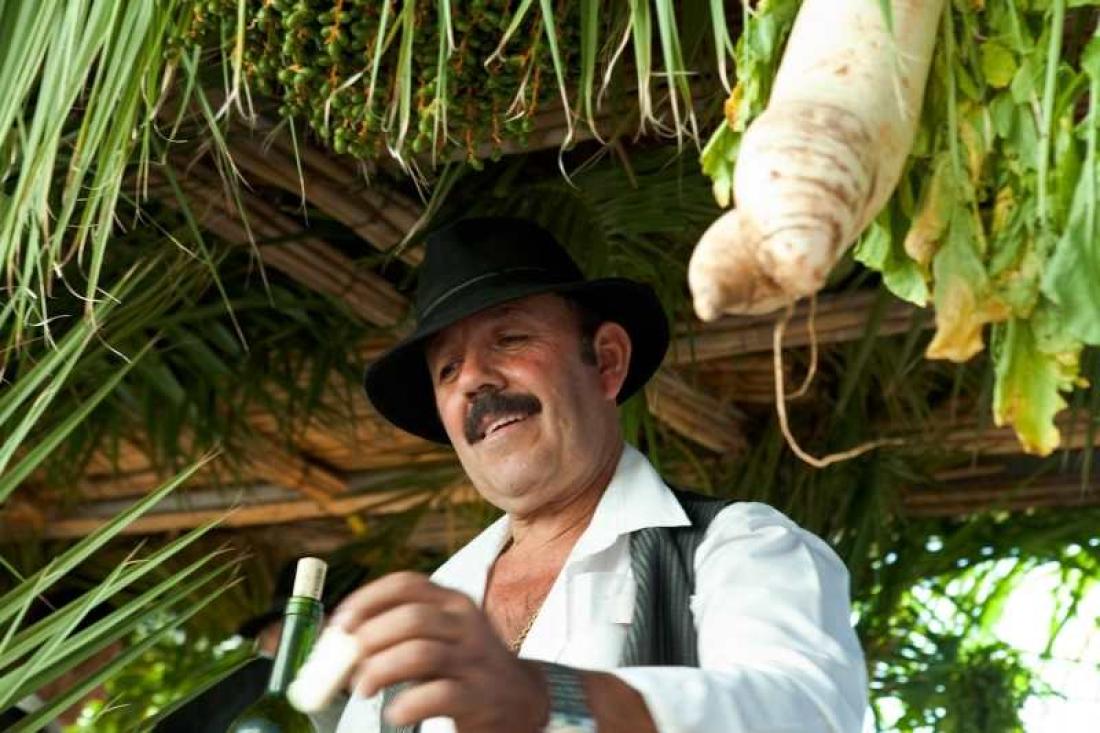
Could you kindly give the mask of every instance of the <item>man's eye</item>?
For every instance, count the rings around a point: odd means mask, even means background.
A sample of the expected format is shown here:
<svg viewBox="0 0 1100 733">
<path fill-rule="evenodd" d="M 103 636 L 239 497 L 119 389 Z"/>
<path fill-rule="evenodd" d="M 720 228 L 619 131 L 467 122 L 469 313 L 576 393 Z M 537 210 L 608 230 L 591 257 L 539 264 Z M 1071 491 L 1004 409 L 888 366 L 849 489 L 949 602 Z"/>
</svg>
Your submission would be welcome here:
<svg viewBox="0 0 1100 733">
<path fill-rule="evenodd" d="M 504 334 L 499 339 L 499 344 L 506 346 L 518 345 L 524 342 L 529 338 L 524 334 Z"/>
<path fill-rule="evenodd" d="M 439 381 L 443 382 L 450 378 L 455 372 L 457 367 L 455 362 L 449 362 L 442 367 L 439 371 L 438 376 Z"/>
</svg>

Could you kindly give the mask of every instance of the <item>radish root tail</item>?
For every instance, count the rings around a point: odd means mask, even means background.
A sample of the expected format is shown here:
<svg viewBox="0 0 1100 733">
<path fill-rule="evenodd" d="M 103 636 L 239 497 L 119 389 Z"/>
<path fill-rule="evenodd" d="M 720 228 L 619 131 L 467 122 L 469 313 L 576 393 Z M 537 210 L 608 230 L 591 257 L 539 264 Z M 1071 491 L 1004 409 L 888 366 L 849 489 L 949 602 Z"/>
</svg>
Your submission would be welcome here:
<svg viewBox="0 0 1100 733">
<path fill-rule="evenodd" d="M 806 394 L 816 374 L 818 359 L 818 345 L 815 322 L 816 310 L 816 294 L 809 299 L 810 301 L 807 327 L 810 349 L 810 363 L 805 377 L 799 389 L 786 396 L 786 400 L 798 399 Z"/>
<path fill-rule="evenodd" d="M 820 458 L 812 455 L 803 450 L 790 431 L 786 405 L 783 371 L 782 343 L 786 328 L 793 314 L 793 305 L 788 305 L 783 315 L 777 321 L 773 334 L 773 360 L 776 406 L 782 434 L 792 451 L 804 462 L 816 468 L 822 469 L 832 464 L 852 459 L 878 448 L 890 445 L 902 445 L 905 441 L 898 439 L 880 439 L 866 442 L 848 450 L 830 454 Z M 813 364 L 805 382 L 795 395 L 799 396 L 806 390 L 815 371 L 813 367 L 816 363 L 816 337 L 811 323 L 811 344 L 814 344 Z"/>
</svg>

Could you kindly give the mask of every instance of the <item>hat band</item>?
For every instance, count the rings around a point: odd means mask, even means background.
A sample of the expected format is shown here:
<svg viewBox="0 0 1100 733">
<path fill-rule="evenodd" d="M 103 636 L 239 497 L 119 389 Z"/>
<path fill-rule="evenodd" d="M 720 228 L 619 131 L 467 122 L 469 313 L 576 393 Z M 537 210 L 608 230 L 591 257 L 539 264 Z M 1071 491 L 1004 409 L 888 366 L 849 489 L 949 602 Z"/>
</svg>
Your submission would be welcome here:
<svg viewBox="0 0 1100 733">
<path fill-rule="evenodd" d="M 422 320 L 445 301 L 449 299 L 457 293 L 487 279 L 519 272 L 533 272 L 544 273 L 553 275 L 554 273 L 546 268 L 534 267 L 517 267 L 485 273 L 454 286 L 437 297 L 419 313 L 418 320 Z"/>
</svg>

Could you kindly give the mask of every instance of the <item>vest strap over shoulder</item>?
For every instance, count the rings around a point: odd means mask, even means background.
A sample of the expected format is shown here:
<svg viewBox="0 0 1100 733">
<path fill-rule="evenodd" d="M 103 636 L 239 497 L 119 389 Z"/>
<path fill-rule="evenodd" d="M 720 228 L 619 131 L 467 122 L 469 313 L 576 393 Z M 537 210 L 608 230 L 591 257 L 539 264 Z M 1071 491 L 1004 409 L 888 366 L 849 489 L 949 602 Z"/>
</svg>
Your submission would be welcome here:
<svg viewBox="0 0 1100 733">
<path fill-rule="evenodd" d="M 695 588 L 694 556 L 712 521 L 732 501 L 676 490 L 672 490 L 691 522 L 691 526 L 673 527 L 652 527 L 633 532 L 630 537 L 630 554 L 636 589 L 632 622 L 624 646 L 620 666 L 698 666 L 697 634 L 690 607 L 690 600 Z"/>
</svg>

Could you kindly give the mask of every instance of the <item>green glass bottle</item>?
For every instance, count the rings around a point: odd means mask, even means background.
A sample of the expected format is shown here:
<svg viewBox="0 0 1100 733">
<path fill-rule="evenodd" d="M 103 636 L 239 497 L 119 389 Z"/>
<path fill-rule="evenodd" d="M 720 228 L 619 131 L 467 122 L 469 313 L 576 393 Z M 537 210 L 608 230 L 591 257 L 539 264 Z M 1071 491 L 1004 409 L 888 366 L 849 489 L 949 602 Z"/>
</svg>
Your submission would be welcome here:
<svg viewBox="0 0 1100 733">
<path fill-rule="evenodd" d="M 281 635 L 266 693 L 239 715 L 229 728 L 227 733 L 318 733 L 308 716 L 292 707 L 286 697 L 286 690 L 311 649 L 321 626 L 322 611 L 321 596 L 326 568 L 325 563 L 317 558 L 301 558 L 297 565 L 293 592 L 285 608 Z"/>
</svg>

